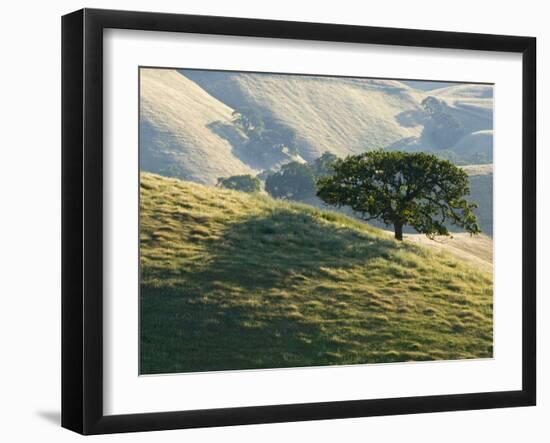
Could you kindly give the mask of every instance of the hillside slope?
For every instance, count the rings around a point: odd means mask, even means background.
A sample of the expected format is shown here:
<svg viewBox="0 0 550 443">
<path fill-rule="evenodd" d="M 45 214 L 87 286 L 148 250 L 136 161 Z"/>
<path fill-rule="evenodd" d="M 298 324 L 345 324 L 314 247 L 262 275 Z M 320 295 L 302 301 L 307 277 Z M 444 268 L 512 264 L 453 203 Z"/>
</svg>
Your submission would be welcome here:
<svg viewBox="0 0 550 443">
<path fill-rule="evenodd" d="M 456 145 L 454 146 L 453 151 L 463 157 L 474 157 L 474 155 L 489 159 L 493 156 L 493 130 L 480 130 L 468 134 L 458 141 Z"/>
<path fill-rule="evenodd" d="M 468 173 L 470 181 L 470 200 L 477 203 L 478 207 L 474 211 L 478 219 L 479 224 L 483 233 L 492 237 L 493 233 L 493 164 L 486 164 L 482 165 L 469 165 L 462 168 Z"/>
<path fill-rule="evenodd" d="M 280 202 L 264 196 L 240 193 L 142 173 L 140 197 L 141 222 L 140 241 L 141 291 L 140 315 L 141 335 L 140 373 L 160 373 L 407 361 L 416 360 L 483 358 L 492 356 L 492 281 L 490 273 L 481 271 L 448 255 L 405 242 L 400 244 L 382 231 L 342 215 L 303 205 Z"/>
<path fill-rule="evenodd" d="M 223 125 L 231 129 L 232 109 L 212 97 L 196 84 L 174 70 L 166 69 L 142 69 L 140 71 L 140 166 L 141 170 L 185 178 L 196 182 L 214 184 L 218 177 L 254 172 L 251 168 L 234 155 L 232 145 L 228 140 L 217 133 L 216 126 Z M 239 137 L 238 133 L 235 129 L 232 136 Z"/>
<path fill-rule="evenodd" d="M 415 95 L 420 102 L 427 97 L 433 97 L 445 104 L 446 111 L 461 127 L 464 132 L 461 138 L 445 146 L 437 145 L 430 135 L 430 125 L 428 120 L 424 120 L 425 124 L 421 135 L 401 139 L 388 146 L 389 150 L 422 151 L 432 151 L 436 152 L 441 150 L 453 153 L 450 157 L 446 152 L 447 157 L 461 165 L 482 162 L 487 163 L 492 161 L 493 157 L 493 86 L 477 84 L 458 84 L 441 88 L 415 92 Z M 418 115 L 417 120 L 422 121 L 422 115 Z"/>
<path fill-rule="evenodd" d="M 429 95 L 434 96 L 445 101 L 450 106 L 453 111 L 453 115 L 463 124 L 468 133 L 485 130 L 493 130 L 493 85 L 469 84 L 461 84 L 429 91 Z"/>
<path fill-rule="evenodd" d="M 421 103 L 429 95 L 448 104 L 448 111 L 464 127 L 465 135 L 456 145 L 443 147 L 455 153 L 459 164 L 492 161 L 492 87 L 483 85 L 456 85 L 425 91 L 395 80 L 366 79 L 193 70 L 153 69 L 142 67 L 140 87 L 140 164 L 142 170 L 180 178 L 199 183 L 214 184 L 219 177 L 241 174 L 256 174 L 264 170 L 275 170 L 288 161 L 314 160 L 327 150 L 341 157 L 380 148 L 413 151 L 436 151 L 443 148 L 435 145 L 426 128 L 430 123 Z M 234 119 L 233 112 L 245 109 L 262 115 L 267 125 L 281 134 L 293 134 L 291 149 L 282 154 L 269 145 L 248 146 L 249 139 Z"/>
<path fill-rule="evenodd" d="M 469 263 L 478 269 L 491 273 L 493 272 L 493 241 L 491 237 L 483 234 L 477 236 L 473 236 L 467 233 L 453 233 L 451 237 L 438 237 L 434 241 L 422 234 L 405 234 L 405 240 L 425 246 L 433 249 L 447 252 L 458 259 Z"/>
<path fill-rule="evenodd" d="M 317 157 L 327 150 L 339 156 L 359 153 L 371 149 L 404 147 L 409 150 L 436 150 L 429 138 L 421 136 L 427 117 L 421 105 L 423 99 L 430 96 L 443 100 L 449 107 L 449 111 L 463 126 L 467 136 L 478 131 L 491 131 L 493 127 L 493 89 L 492 85 L 439 83 L 445 87 L 423 90 L 422 84 L 433 85 L 438 83 L 358 78 L 324 77 L 194 70 L 179 70 L 182 74 L 194 81 L 216 98 L 234 108 L 251 107 L 295 130 L 301 141 L 300 152 L 307 161 Z M 454 146 L 447 146 L 449 150 L 454 150 Z"/>
<path fill-rule="evenodd" d="M 397 81 L 383 80 L 337 78 L 294 75 L 281 75 L 191 70 L 180 70 L 184 75 L 194 81 L 215 97 L 235 109 L 250 107 L 260 110 L 264 116 L 274 119 L 295 131 L 299 138 L 299 153 L 307 160 L 315 159 L 327 150 L 339 156 L 360 153 L 370 149 L 383 148 L 403 138 L 418 136 L 423 128 L 416 119 L 421 111 L 417 95 L 406 85 Z"/>
</svg>

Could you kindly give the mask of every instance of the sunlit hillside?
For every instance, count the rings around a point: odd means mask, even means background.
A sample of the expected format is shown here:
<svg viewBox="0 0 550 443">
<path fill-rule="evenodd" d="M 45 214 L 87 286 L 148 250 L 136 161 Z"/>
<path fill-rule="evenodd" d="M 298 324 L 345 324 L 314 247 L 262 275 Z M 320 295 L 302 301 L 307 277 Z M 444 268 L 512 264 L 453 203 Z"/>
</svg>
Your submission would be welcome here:
<svg viewBox="0 0 550 443">
<path fill-rule="evenodd" d="M 213 96 L 235 109 L 246 107 L 256 108 L 269 117 L 281 122 L 296 131 L 300 142 L 299 146 L 300 154 L 307 160 L 314 159 L 327 150 L 341 156 L 363 152 L 367 150 L 383 148 L 403 138 L 420 135 L 422 127 L 417 119 L 421 109 L 417 96 L 408 86 L 397 81 L 286 75 L 276 75 L 183 70 L 183 74 L 196 82 Z"/>
<path fill-rule="evenodd" d="M 277 201 L 265 196 L 221 189 L 142 173 L 140 197 L 141 329 L 141 373 L 155 373 L 389 362 L 483 358 L 492 357 L 492 277 L 489 270 L 444 251 L 414 244 L 410 241 L 398 242 L 383 231 L 338 213 L 323 211 L 307 205 Z"/>
<path fill-rule="evenodd" d="M 441 151 L 443 156 L 461 164 L 492 162 L 492 87 L 483 85 L 454 85 L 432 90 L 422 90 L 398 81 L 386 80 L 241 73 L 197 70 L 141 69 L 140 96 L 140 164 L 142 170 L 213 185 L 219 177 L 250 173 L 254 175 L 266 170 L 275 170 L 288 161 L 311 161 L 327 150 L 341 157 L 374 149 Z M 256 152 L 251 152 L 247 145 L 249 138 L 235 120 L 235 113 L 244 110 L 260 114 L 267 124 L 295 135 L 289 151 L 273 152 L 270 145 L 255 145 Z M 427 97 L 433 97 L 445 104 L 446 110 L 463 128 L 463 138 L 453 140 L 451 145 L 439 145 L 430 136 L 429 119 L 421 102 Z"/>
<path fill-rule="evenodd" d="M 170 176 L 185 177 L 190 180 L 201 183 L 215 183 L 217 177 L 255 172 L 233 154 L 231 142 L 214 131 L 212 126 L 221 125 L 231 126 L 232 109 L 211 96 L 196 84 L 174 70 L 164 69 L 140 69 L 140 169 Z M 233 130 L 232 136 L 238 138 L 244 136 Z"/>
</svg>

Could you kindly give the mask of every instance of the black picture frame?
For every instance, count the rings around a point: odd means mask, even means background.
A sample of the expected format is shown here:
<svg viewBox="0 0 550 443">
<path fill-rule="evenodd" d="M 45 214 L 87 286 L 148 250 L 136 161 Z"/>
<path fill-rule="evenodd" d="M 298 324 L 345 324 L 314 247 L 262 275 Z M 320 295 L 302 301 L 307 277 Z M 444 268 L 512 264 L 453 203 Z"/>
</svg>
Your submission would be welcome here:
<svg viewBox="0 0 550 443">
<path fill-rule="evenodd" d="M 536 405 L 536 38 L 525 37 L 294 22 L 156 13 L 83 9 L 64 16 L 62 20 L 62 426 L 82 434 L 95 434 L 340 418 L 480 409 Z M 522 122 L 523 223 L 522 242 L 522 390 L 510 391 L 314 403 L 118 415 L 104 415 L 103 410 L 102 276 L 103 262 L 103 110 L 103 31 L 108 28 L 309 40 L 509 52 L 522 54 L 523 73 Z"/>
</svg>

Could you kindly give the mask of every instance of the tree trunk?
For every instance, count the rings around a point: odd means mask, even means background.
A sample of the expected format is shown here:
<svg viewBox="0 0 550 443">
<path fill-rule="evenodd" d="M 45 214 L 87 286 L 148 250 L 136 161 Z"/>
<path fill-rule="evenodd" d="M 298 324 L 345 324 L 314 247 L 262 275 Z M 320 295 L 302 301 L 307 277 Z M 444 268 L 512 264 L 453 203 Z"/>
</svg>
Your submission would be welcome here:
<svg viewBox="0 0 550 443">
<path fill-rule="evenodd" d="M 403 223 L 399 222 L 395 222 L 394 224 L 395 238 L 397 240 L 402 241 L 403 239 Z"/>
</svg>

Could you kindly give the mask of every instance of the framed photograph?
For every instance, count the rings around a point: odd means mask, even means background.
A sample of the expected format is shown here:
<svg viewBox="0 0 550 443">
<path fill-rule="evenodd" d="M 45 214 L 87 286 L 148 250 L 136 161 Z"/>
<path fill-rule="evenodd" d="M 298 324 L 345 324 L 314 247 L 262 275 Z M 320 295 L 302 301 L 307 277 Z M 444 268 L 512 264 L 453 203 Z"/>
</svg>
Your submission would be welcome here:
<svg viewBox="0 0 550 443">
<path fill-rule="evenodd" d="M 536 405 L 536 237 L 535 78 L 536 43 L 535 38 L 251 19 L 83 9 L 62 17 L 62 426 L 83 434 L 93 434 Z"/>
</svg>

